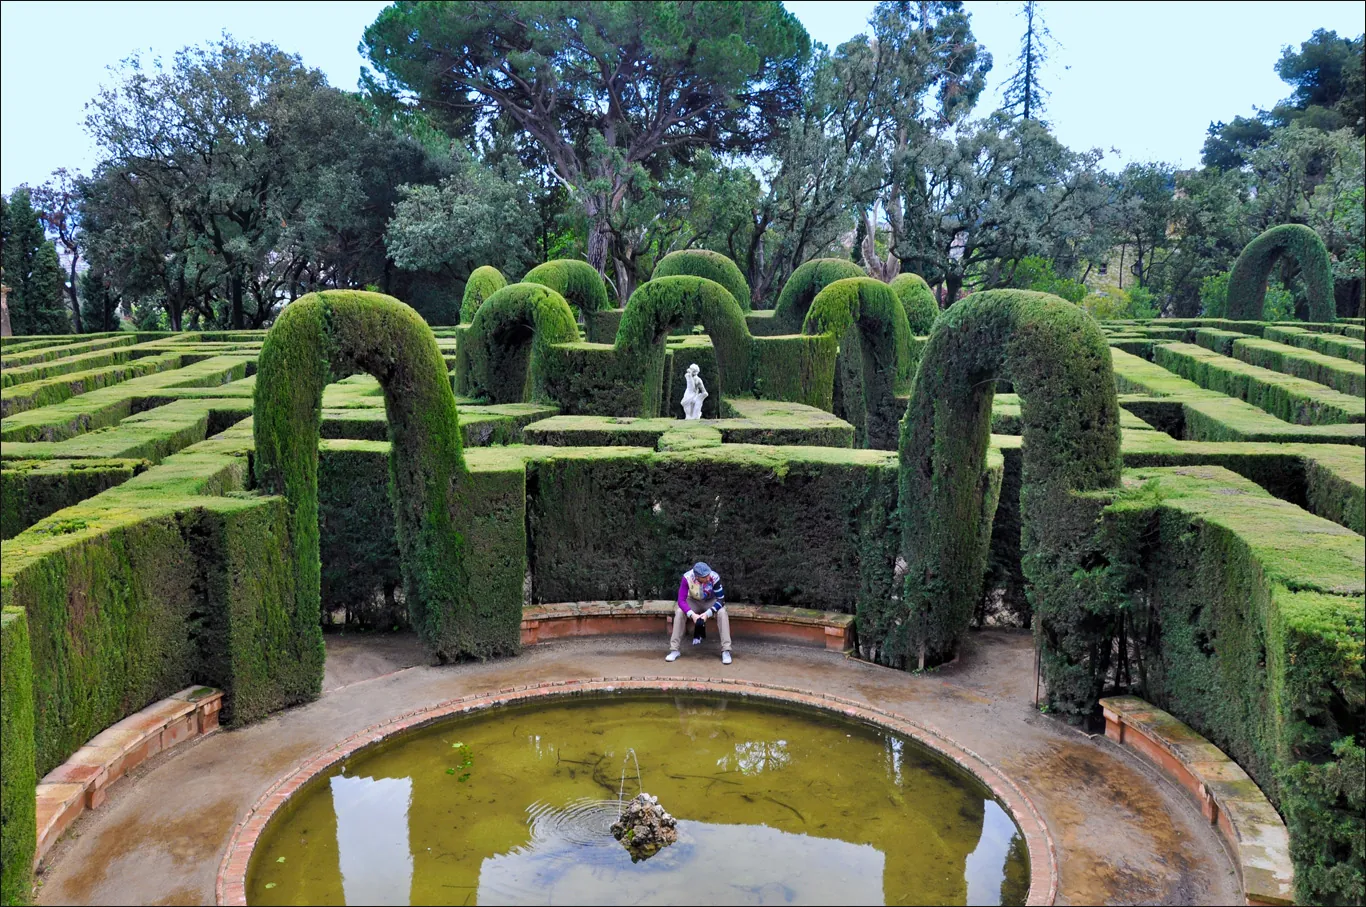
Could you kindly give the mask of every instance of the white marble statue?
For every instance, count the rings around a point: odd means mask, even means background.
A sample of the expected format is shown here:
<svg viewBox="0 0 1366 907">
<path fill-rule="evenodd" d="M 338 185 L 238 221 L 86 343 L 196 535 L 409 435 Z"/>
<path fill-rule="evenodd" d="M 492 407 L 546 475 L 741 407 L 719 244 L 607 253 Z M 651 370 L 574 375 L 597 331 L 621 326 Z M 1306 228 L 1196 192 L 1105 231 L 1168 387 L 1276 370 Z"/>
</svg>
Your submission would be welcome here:
<svg viewBox="0 0 1366 907">
<path fill-rule="evenodd" d="M 703 402 L 709 394 L 699 374 L 700 370 L 698 365 L 694 363 L 689 366 L 686 372 L 686 389 L 681 401 L 686 420 L 700 419 L 702 410 Z"/>
</svg>

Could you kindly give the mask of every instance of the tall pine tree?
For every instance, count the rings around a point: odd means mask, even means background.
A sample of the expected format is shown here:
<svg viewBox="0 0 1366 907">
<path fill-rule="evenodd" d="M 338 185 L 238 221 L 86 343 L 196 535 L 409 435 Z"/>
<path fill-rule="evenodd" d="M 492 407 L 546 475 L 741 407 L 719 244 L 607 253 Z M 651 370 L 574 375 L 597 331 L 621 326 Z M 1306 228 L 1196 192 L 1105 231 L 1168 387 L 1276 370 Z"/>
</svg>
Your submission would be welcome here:
<svg viewBox="0 0 1366 907">
<path fill-rule="evenodd" d="M 1017 57 L 1017 69 L 1005 85 L 1003 91 L 1003 109 L 1011 115 L 1042 122 L 1042 115 L 1050 92 L 1042 86 L 1040 79 L 1041 70 L 1047 62 L 1051 46 L 1057 43 L 1045 23 L 1040 6 L 1035 0 L 1026 0 L 1020 12 L 1026 23 L 1026 30 L 1021 40 L 1021 50 Z"/>
<path fill-rule="evenodd" d="M 32 206 L 28 188 L 17 188 L 0 210 L 0 238 L 5 282 L 11 289 L 7 300 L 13 335 L 71 334 L 71 321 L 65 305 L 63 273 L 53 243 L 46 239 L 42 225 Z"/>
</svg>

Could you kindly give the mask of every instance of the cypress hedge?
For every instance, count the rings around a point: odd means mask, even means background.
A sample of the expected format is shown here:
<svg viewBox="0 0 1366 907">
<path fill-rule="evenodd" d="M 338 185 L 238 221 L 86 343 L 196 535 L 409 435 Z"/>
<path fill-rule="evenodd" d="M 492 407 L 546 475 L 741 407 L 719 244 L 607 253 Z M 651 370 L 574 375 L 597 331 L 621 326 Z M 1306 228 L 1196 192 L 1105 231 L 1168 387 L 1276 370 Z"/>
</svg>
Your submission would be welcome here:
<svg viewBox="0 0 1366 907">
<path fill-rule="evenodd" d="M 480 619 L 487 602 L 473 602 L 465 554 L 465 467 L 455 402 L 442 355 L 429 328 L 415 311 L 392 298 L 370 293 L 333 291 L 308 295 L 284 309 L 262 346 L 256 385 L 254 429 L 256 485 L 268 493 L 283 494 L 288 503 L 297 575 L 293 613 L 296 634 L 320 642 L 320 547 L 318 531 L 318 468 L 319 412 L 323 387 L 333 379 L 355 371 L 365 371 L 377 378 L 383 390 L 391 443 L 390 476 L 394 491 L 394 520 L 411 623 L 432 653 L 441 661 L 468 655 L 483 657 L 517 650 L 520 639 L 505 626 Z M 519 299 L 527 288 L 510 287 L 491 296 L 477 313 L 471 333 L 477 333 L 481 322 L 504 311 L 498 294 L 522 289 L 506 298 Z"/>
<path fill-rule="evenodd" d="M 31 900 L 32 866 L 36 844 L 35 787 L 37 780 L 34 745 L 35 726 L 32 661 L 26 616 L 21 609 L 5 607 L 0 614 L 0 741 L 4 742 L 0 749 L 0 905 L 26 904 Z"/>
<path fill-rule="evenodd" d="M 476 268 L 470 275 L 465 285 L 460 312 L 460 323 L 467 324 L 472 321 L 475 314 L 489 296 L 507 285 L 506 277 L 497 269 L 487 265 Z"/>
<path fill-rule="evenodd" d="M 924 279 L 919 275 L 907 272 L 900 274 L 891 281 L 890 285 L 904 308 L 912 334 L 916 336 L 928 335 L 940 313 L 938 303 L 932 290 Z"/>
<path fill-rule="evenodd" d="M 1268 279 L 1273 265 L 1281 255 L 1288 255 L 1295 259 L 1305 286 L 1307 301 L 1307 320 L 1314 322 L 1334 322 L 1336 314 L 1333 279 L 1329 254 L 1321 239 L 1313 229 L 1299 224 L 1285 224 L 1268 229 L 1253 240 L 1243 249 L 1230 272 L 1227 293 L 1227 319 L 1262 321 Z"/>
<path fill-rule="evenodd" d="M 780 293 L 773 316 L 780 332 L 799 333 L 805 321 L 808 309 L 817 295 L 828 285 L 837 280 L 867 276 L 861 267 L 848 259 L 820 258 L 806 262 L 793 272 Z"/>
<path fill-rule="evenodd" d="M 586 321 L 593 313 L 611 308 L 604 282 L 596 270 L 586 262 L 572 259 L 560 259 L 547 262 L 534 268 L 525 275 L 522 282 L 546 286 L 558 293 Z"/>
<path fill-rule="evenodd" d="M 468 364 L 466 394 L 477 397 L 485 397 L 495 403 L 538 402 L 552 399 L 545 386 L 544 374 L 552 344 L 579 341 L 579 331 L 570 305 L 559 292 L 541 284 L 527 282 L 508 286 L 490 296 L 476 314 L 462 342 L 462 352 Z"/>
<path fill-rule="evenodd" d="M 743 311 L 748 312 L 751 308 L 751 290 L 743 274 L 733 260 L 722 254 L 708 250 L 695 249 L 670 252 L 659 261 L 652 274 L 652 280 L 670 276 L 694 276 L 712 280 L 720 284 L 730 292 Z"/>
<path fill-rule="evenodd" d="M 855 425 L 858 446 L 889 450 L 895 448 L 900 414 L 895 394 L 909 386 L 914 366 L 910 329 L 900 300 L 888 285 L 866 276 L 831 281 L 812 301 L 802 329 L 805 335 L 827 335 L 836 338 L 838 349 L 834 380 L 834 413 Z"/>
<path fill-rule="evenodd" d="M 1088 608 L 1087 589 L 1073 581 L 1080 562 L 1090 554 L 1077 546 L 1089 541 L 1097 507 L 1077 494 L 1118 485 L 1120 468 L 1120 421 L 1109 351 L 1099 326 L 1079 308 L 1053 295 L 1017 290 L 974 293 L 941 316 L 925 348 L 901 431 L 901 473 L 902 555 L 907 563 L 903 612 L 872 626 L 860 625 L 860 638 L 876 642 L 882 662 L 899 666 L 939 663 L 953 656 L 974 612 L 984 573 L 999 482 L 984 470 L 990 430 L 992 396 L 997 380 L 1010 380 L 1019 394 L 1024 442 L 1020 509 L 1024 575 L 1033 585 L 1031 597 L 1051 688 L 1070 698 L 1069 675 L 1088 671 L 1088 639 L 1079 648 L 1065 630 L 1077 627 L 1076 614 Z M 1100 690 L 1085 690 L 1093 704 Z"/>
</svg>

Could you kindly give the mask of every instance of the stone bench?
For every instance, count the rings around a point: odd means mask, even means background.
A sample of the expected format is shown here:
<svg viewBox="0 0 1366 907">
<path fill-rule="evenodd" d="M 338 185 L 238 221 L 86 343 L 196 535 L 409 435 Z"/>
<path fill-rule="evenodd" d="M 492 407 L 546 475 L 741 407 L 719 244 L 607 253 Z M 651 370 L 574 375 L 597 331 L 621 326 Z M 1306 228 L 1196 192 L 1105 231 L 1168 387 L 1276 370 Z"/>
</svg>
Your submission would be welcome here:
<svg viewBox="0 0 1366 907">
<path fill-rule="evenodd" d="M 1170 714 L 1137 697 L 1125 696 L 1101 699 L 1108 738 L 1143 755 L 1193 796 L 1207 820 L 1217 825 L 1232 853 L 1248 905 L 1292 905 L 1294 878 L 1288 832 L 1279 814 L 1246 772 L 1218 748 Z"/>
<path fill-rule="evenodd" d="M 661 642 L 667 640 L 676 605 L 674 601 L 655 600 L 651 601 L 595 601 L 528 606 L 523 609 L 521 640 L 524 646 L 559 638 L 614 634 L 660 635 Z M 773 640 L 789 644 L 820 647 L 834 651 L 846 651 L 854 647 L 854 618 L 852 614 L 779 606 L 762 606 L 727 603 L 726 608 L 735 637 Z"/>
<path fill-rule="evenodd" d="M 85 810 L 97 808 L 106 800 L 109 786 L 147 759 L 186 741 L 218 729 L 223 695 L 222 691 L 202 686 L 192 686 L 123 719 L 98 734 L 39 782 L 36 789 L 37 842 L 35 868 L 66 830 Z"/>
</svg>

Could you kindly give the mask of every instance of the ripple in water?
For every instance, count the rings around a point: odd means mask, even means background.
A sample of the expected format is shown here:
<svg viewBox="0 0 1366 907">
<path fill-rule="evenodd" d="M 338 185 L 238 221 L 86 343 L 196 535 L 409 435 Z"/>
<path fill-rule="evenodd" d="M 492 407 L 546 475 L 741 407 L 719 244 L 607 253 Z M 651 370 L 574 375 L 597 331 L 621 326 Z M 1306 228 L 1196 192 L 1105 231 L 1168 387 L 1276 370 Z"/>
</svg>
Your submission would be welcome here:
<svg viewBox="0 0 1366 907">
<path fill-rule="evenodd" d="M 611 826 L 620 817 L 622 804 L 618 800 L 582 798 L 572 801 L 560 808 L 538 800 L 526 809 L 532 838 L 523 851 L 560 849 L 565 846 L 595 848 L 621 846 L 612 835 Z"/>
</svg>

